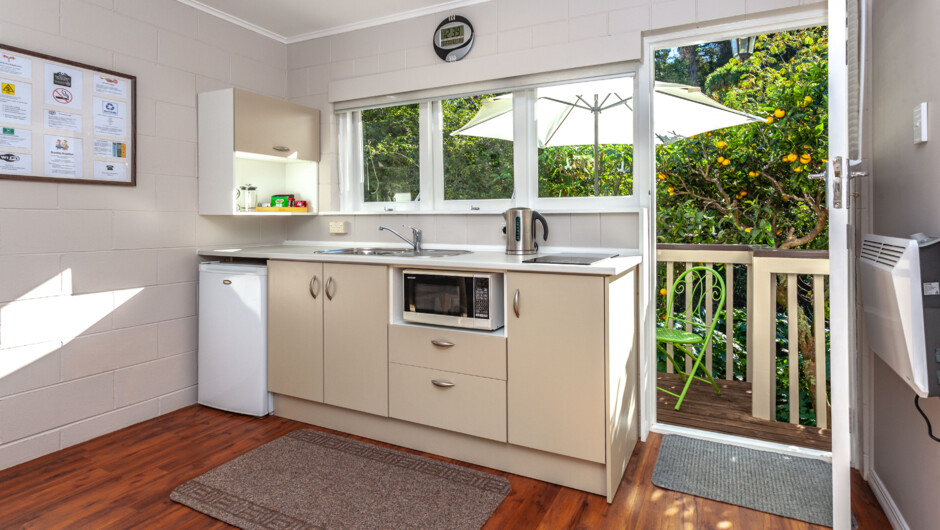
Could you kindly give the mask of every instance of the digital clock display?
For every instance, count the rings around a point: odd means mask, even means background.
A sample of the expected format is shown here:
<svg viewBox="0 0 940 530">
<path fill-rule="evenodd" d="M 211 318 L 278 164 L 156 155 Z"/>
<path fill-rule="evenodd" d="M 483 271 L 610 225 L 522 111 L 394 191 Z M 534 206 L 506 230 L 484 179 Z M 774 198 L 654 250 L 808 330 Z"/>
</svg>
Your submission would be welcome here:
<svg viewBox="0 0 940 530">
<path fill-rule="evenodd" d="M 465 25 L 457 25 L 450 27 L 446 27 L 440 30 L 439 39 L 441 47 L 452 47 L 462 45 L 465 41 Z"/>
<path fill-rule="evenodd" d="M 462 37 L 464 34 L 464 25 L 458 25 L 451 27 L 442 29 L 440 32 L 440 39 L 442 42 L 446 40 L 458 37 Z"/>
</svg>

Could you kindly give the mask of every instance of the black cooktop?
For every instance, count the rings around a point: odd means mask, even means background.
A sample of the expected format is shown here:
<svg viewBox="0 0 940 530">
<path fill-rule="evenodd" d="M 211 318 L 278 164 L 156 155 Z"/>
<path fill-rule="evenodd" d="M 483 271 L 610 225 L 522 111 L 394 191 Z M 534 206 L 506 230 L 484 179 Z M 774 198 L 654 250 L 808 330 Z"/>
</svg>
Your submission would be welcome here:
<svg viewBox="0 0 940 530">
<path fill-rule="evenodd" d="M 601 254 L 561 253 L 541 256 L 524 260 L 523 263 L 538 263 L 561 264 L 589 265 L 595 262 L 619 255 L 607 253 Z"/>
</svg>

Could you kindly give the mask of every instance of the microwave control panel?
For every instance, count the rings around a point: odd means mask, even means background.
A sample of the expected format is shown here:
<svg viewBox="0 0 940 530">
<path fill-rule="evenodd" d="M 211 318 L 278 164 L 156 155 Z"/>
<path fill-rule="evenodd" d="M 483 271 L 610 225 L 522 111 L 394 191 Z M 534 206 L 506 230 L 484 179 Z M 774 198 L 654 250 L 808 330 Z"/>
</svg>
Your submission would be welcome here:
<svg viewBox="0 0 940 530">
<path fill-rule="evenodd" d="M 474 304 L 474 318 L 478 318 L 489 319 L 489 278 L 473 278 Z"/>
</svg>

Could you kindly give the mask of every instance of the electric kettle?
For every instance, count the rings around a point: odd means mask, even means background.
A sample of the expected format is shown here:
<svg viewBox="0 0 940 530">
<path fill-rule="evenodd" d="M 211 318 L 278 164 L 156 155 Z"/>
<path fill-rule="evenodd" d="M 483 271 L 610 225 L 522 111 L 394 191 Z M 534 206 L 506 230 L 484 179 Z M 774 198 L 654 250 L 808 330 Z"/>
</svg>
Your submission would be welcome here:
<svg viewBox="0 0 940 530">
<path fill-rule="evenodd" d="M 539 221 L 543 228 L 543 240 L 547 240 L 549 230 L 546 219 L 539 213 L 529 208 L 520 207 L 506 210 L 503 215 L 507 225 L 502 229 L 507 236 L 506 249 L 507 254 L 522 255 L 538 253 L 538 246 L 536 239 L 536 226 L 535 221 Z"/>
</svg>

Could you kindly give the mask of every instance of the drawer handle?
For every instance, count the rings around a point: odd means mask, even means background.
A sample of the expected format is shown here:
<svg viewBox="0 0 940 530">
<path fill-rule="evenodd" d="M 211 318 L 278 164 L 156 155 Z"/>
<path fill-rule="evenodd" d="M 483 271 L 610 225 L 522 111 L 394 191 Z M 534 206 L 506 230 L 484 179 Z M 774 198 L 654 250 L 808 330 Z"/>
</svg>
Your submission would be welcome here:
<svg viewBox="0 0 940 530">
<path fill-rule="evenodd" d="M 455 386 L 455 383 L 445 380 L 438 379 L 434 379 L 431 381 L 435 386 L 439 387 L 444 388 L 450 388 Z"/>
<path fill-rule="evenodd" d="M 329 300 L 332 300 L 335 293 L 335 288 L 331 293 L 331 288 L 334 284 L 333 278 L 329 277 L 324 288 L 324 292 Z"/>
<path fill-rule="evenodd" d="M 276 145 L 278 146 L 273 146 L 272 149 L 279 152 L 286 152 L 290 151 L 290 148 L 286 146 L 280 145 Z"/>
<path fill-rule="evenodd" d="M 515 292 L 513 300 L 513 307 L 515 315 L 517 318 L 520 316 L 519 305 L 520 291 L 517 289 Z"/>
<path fill-rule="evenodd" d="M 455 345 L 453 342 L 446 341 L 434 339 L 435 340 L 430 340 L 433 345 L 445 348 L 452 347 Z"/>
</svg>

